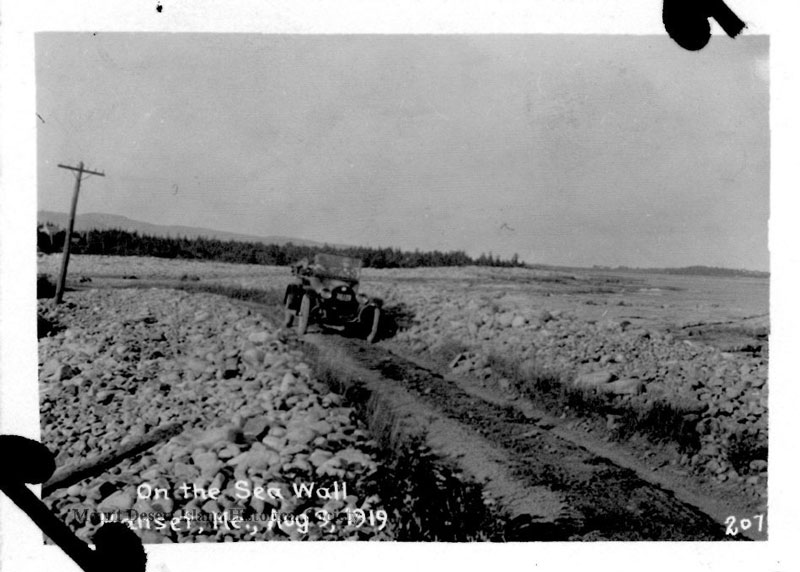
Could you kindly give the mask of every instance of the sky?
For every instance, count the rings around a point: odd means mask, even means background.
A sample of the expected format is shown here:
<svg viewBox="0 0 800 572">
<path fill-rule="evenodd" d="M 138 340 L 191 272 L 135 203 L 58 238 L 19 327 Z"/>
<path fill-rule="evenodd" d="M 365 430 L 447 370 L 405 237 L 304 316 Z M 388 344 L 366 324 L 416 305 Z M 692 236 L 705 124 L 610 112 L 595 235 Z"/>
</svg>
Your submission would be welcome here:
<svg viewBox="0 0 800 572">
<path fill-rule="evenodd" d="M 261 236 L 281 235 L 339 244 L 465 251 L 473 255 L 488 253 L 544 264 L 658 267 L 700 265 L 769 270 L 769 48 L 767 36 L 718 37 L 700 52 L 685 52 L 666 36 L 554 35 L 326 35 L 103 33 L 38 33 L 36 41 L 38 136 L 38 209 L 67 212 L 74 178 L 56 164 L 80 162 L 107 174 L 84 181 L 77 212 L 106 212 L 158 224 L 196 226 Z"/>
</svg>

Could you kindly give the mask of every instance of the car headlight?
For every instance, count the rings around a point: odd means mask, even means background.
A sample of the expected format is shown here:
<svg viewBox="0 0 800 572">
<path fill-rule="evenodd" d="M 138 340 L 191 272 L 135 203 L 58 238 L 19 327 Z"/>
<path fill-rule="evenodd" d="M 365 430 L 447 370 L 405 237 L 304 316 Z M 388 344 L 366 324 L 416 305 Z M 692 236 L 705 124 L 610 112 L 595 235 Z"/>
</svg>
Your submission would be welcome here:
<svg viewBox="0 0 800 572">
<path fill-rule="evenodd" d="M 332 297 L 332 293 L 329 289 L 325 288 L 320 291 L 320 296 L 324 299 L 329 299 Z"/>
</svg>

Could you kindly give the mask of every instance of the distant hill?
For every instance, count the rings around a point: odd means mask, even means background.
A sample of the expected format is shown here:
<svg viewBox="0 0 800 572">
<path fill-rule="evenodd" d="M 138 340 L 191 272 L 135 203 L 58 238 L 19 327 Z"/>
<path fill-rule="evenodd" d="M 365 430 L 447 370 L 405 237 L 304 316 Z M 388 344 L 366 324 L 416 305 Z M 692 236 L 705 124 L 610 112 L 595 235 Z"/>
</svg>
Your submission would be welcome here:
<svg viewBox="0 0 800 572">
<path fill-rule="evenodd" d="M 265 244 L 272 244 L 283 245 L 291 242 L 296 245 L 322 247 L 323 243 L 302 239 L 275 235 L 261 236 L 249 235 L 203 228 L 177 225 L 159 225 L 131 219 L 124 216 L 101 213 L 76 214 L 75 227 L 76 231 L 117 229 L 160 237 L 185 237 L 191 239 L 200 237 L 211 238 L 226 241 L 231 240 L 245 242 L 261 242 Z M 65 229 L 68 224 L 68 214 L 43 210 L 38 212 L 37 220 L 40 225 L 49 222 Z M 346 247 L 346 245 L 329 245 L 339 247 Z"/>
<path fill-rule="evenodd" d="M 594 266 L 593 270 L 641 273 L 647 273 L 679 275 L 691 275 L 708 276 L 733 277 L 769 278 L 769 272 L 758 271 L 743 269 L 736 269 L 698 265 L 693 266 L 665 268 L 645 268 L 618 266 L 618 267 Z"/>
<path fill-rule="evenodd" d="M 748 270 L 744 269 L 734 269 L 717 267 L 699 266 L 690 266 L 679 268 L 669 268 L 661 269 L 662 272 L 670 274 L 697 275 L 717 276 L 740 277 L 769 278 L 769 272 Z"/>
</svg>

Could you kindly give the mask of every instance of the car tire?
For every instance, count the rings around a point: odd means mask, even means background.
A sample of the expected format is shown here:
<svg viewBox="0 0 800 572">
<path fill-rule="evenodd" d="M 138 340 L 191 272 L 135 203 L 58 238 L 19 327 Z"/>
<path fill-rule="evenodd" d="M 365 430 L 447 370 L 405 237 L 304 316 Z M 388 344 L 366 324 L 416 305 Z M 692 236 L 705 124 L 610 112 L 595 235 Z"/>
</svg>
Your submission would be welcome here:
<svg viewBox="0 0 800 572">
<path fill-rule="evenodd" d="M 381 311 L 379 307 L 374 307 L 372 311 L 373 312 L 371 326 L 368 334 L 366 338 L 366 341 L 371 344 L 375 342 L 377 337 L 380 323 L 380 317 Z"/>
<path fill-rule="evenodd" d="M 306 333 L 309 323 L 311 307 L 311 298 L 308 294 L 304 294 L 301 301 L 297 324 L 297 331 L 298 335 L 303 335 Z"/>
<path fill-rule="evenodd" d="M 291 308 L 294 304 L 294 294 L 287 294 L 285 301 L 284 309 L 284 327 L 287 328 L 291 327 L 293 323 L 295 315 L 295 311 Z"/>
</svg>

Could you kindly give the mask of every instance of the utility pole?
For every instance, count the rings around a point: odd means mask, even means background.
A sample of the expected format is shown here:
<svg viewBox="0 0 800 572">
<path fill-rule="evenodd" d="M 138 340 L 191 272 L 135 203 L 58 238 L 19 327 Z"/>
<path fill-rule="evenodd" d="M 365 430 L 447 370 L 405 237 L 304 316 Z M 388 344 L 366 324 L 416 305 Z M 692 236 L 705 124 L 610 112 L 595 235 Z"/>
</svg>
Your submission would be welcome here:
<svg viewBox="0 0 800 572">
<path fill-rule="evenodd" d="M 59 164 L 58 167 L 77 172 L 71 206 L 70 217 L 64 245 L 61 270 L 57 286 L 55 300 L 55 304 L 62 303 L 71 246 L 71 239 L 73 230 L 80 185 L 84 175 L 95 175 L 104 177 L 105 173 L 88 170 L 84 168 L 84 163 L 81 161 L 77 167 Z"/>
</svg>

